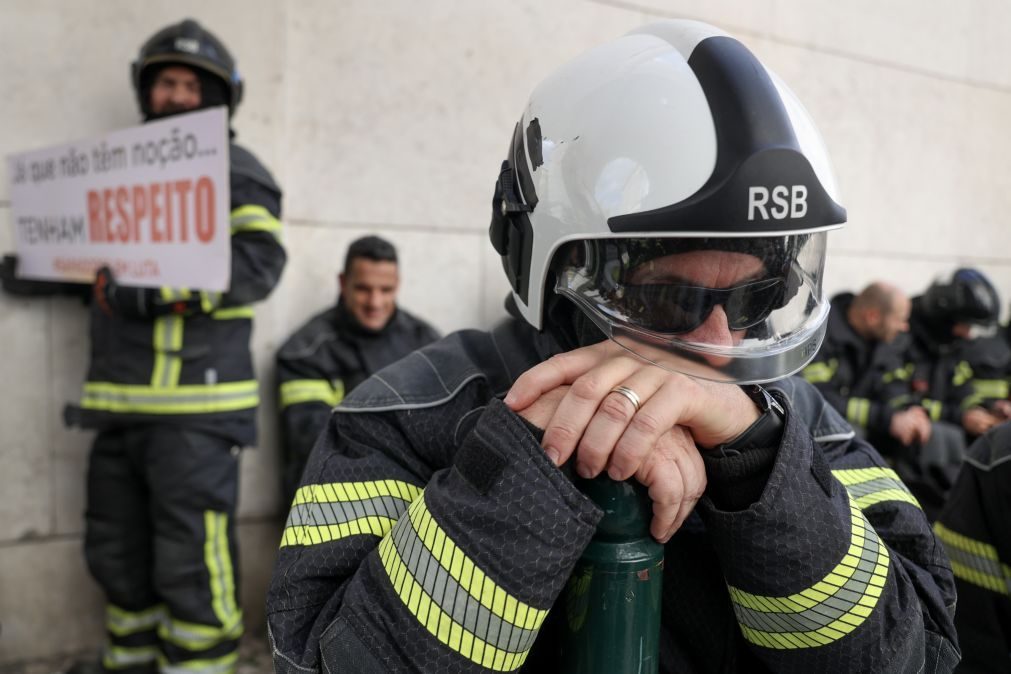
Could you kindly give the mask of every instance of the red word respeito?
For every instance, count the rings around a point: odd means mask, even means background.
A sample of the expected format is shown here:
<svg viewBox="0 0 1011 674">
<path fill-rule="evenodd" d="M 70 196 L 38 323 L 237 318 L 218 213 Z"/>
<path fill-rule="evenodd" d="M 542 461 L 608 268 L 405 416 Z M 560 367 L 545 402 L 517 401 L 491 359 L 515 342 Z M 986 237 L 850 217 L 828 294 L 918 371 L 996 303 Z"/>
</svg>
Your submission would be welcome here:
<svg viewBox="0 0 1011 674">
<path fill-rule="evenodd" d="M 187 242 L 192 234 L 198 241 L 206 243 L 212 240 L 215 231 L 214 182 L 204 175 L 194 182 L 190 179 L 151 183 L 146 185 L 121 186 L 88 191 L 87 197 L 90 240 L 94 242 L 109 242 L 132 243 L 146 241 L 158 243 Z"/>
</svg>

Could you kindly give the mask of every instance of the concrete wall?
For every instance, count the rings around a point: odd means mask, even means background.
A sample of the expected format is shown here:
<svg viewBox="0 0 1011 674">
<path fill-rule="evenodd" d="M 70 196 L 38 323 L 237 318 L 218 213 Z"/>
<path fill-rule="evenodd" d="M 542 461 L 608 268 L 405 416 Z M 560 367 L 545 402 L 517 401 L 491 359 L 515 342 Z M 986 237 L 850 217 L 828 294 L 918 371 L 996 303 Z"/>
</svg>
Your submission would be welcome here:
<svg viewBox="0 0 1011 674">
<path fill-rule="evenodd" d="M 401 302 L 445 330 L 488 325 L 502 315 L 505 280 L 486 240 L 489 198 L 508 137 L 532 86 L 562 61 L 648 20 L 672 15 L 708 20 L 739 36 L 792 86 L 817 120 L 832 153 L 851 224 L 830 237 L 829 290 L 860 287 L 871 278 L 891 277 L 912 293 L 960 263 L 978 265 L 991 274 L 1005 295 L 1011 290 L 1011 254 L 1003 227 L 1011 181 L 1011 69 L 1011 6 L 998 0 L 851 2 L 784 0 L 479 1 L 263 0 L 158 0 L 4 0 L 0 7 L 0 94 L 4 99 L 0 154 L 57 144 L 137 122 L 127 66 L 145 37 L 164 24 L 190 14 L 214 29 L 238 56 L 248 93 L 235 121 L 240 139 L 270 166 L 286 190 L 285 238 L 291 260 L 279 289 L 258 309 L 255 348 L 263 381 L 270 382 L 272 354 L 291 329 L 335 298 L 337 268 L 347 243 L 364 232 L 378 232 L 400 243 L 405 278 Z M 100 642 L 100 597 L 81 561 L 83 479 L 90 436 L 61 428 L 60 409 L 78 394 L 87 348 L 85 312 L 70 299 L 24 301 L 0 295 L 0 592 L 0 663 L 89 648 Z M 243 457 L 241 506 L 245 601 L 254 631 L 262 621 L 262 600 L 278 533 L 276 411 L 267 403 L 261 411 L 261 446 Z M 0 250 L 12 249 L 5 167 L 0 166 Z"/>
</svg>

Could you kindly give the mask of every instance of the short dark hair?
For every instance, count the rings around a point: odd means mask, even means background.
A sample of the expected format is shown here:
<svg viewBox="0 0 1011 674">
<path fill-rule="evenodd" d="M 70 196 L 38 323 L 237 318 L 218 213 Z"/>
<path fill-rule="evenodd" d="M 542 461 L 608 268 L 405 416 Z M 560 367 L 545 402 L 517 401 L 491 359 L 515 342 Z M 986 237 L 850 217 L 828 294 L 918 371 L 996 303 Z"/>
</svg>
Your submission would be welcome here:
<svg viewBox="0 0 1011 674">
<path fill-rule="evenodd" d="M 397 264 L 397 251 L 392 243 L 380 237 L 373 235 L 369 235 L 356 240 L 348 247 L 343 268 L 344 273 L 348 272 L 354 259 L 363 258 L 375 261 L 388 261 Z"/>
</svg>

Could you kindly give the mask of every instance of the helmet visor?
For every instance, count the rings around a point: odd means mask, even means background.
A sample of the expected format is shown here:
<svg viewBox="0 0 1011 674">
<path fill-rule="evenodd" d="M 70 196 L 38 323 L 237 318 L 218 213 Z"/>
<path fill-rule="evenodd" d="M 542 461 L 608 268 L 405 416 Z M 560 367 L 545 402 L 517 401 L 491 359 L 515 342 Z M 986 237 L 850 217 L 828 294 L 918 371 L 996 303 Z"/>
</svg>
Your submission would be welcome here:
<svg viewBox="0 0 1011 674">
<path fill-rule="evenodd" d="M 595 239 L 573 243 L 563 252 L 555 291 L 573 300 L 612 340 L 635 354 L 666 369 L 718 381 L 741 383 L 773 381 L 798 371 L 814 356 L 821 342 L 828 310 L 822 287 L 826 233 L 783 236 L 708 238 Z"/>
</svg>

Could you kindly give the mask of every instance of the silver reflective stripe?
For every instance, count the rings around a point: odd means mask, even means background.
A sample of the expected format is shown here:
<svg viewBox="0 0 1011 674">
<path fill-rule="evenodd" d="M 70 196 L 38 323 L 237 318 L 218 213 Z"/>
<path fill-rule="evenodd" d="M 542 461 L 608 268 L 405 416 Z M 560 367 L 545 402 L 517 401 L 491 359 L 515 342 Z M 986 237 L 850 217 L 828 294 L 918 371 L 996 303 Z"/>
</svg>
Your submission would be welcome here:
<svg viewBox="0 0 1011 674">
<path fill-rule="evenodd" d="M 734 608 L 739 622 L 751 628 L 765 632 L 804 632 L 815 631 L 827 626 L 843 617 L 859 604 L 871 582 L 878 559 L 879 541 L 872 528 L 867 528 L 869 534 L 860 549 L 860 556 L 855 565 L 856 569 L 853 574 L 833 595 L 828 597 L 812 608 L 795 613 L 782 613 L 762 612 L 734 604 Z"/>
<path fill-rule="evenodd" d="M 535 629 L 529 630 L 513 625 L 495 615 L 467 592 L 432 555 L 420 539 L 409 516 L 399 519 L 391 534 L 396 551 L 411 575 L 430 597 L 452 620 L 477 637 L 495 648 L 512 653 L 521 653 L 529 650 L 539 631 Z"/>
<path fill-rule="evenodd" d="M 108 631 L 117 636 L 124 636 L 144 631 L 156 629 L 167 617 L 165 606 L 157 606 L 144 611 L 132 612 L 109 604 L 106 611 L 106 627 Z"/>
<path fill-rule="evenodd" d="M 110 645 L 106 645 L 104 650 L 103 665 L 106 669 L 118 669 L 153 662 L 159 658 L 160 652 L 156 646 L 134 647 L 126 647 Z"/>
<path fill-rule="evenodd" d="M 888 477 L 881 477 L 872 480 L 850 485 L 846 487 L 853 499 L 859 501 L 859 498 L 874 493 L 893 489 L 897 489 L 907 493 L 910 493 L 908 488 L 899 480 Z"/>
<path fill-rule="evenodd" d="M 1002 594 L 1011 594 L 1011 579 L 1006 577 L 999 561 L 994 560 L 962 550 L 952 545 L 946 545 L 946 550 L 953 566 L 958 565 L 969 569 L 976 574 L 955 574 L 961 577 L 966 576 L 977 577 L 976 573 L 991 580 L 992 587 L 1003 585 L 1002 591 L 998 590 Z"/>
<path fill-rule="evenodd" d="M 196 393 L 188 395 L 182 395 L 178 393 L 167 393 L 163 395 L 132 394 L 124 391 L 92 390 L 86 391 L 86 396 L 90 399 L 130 405 L 172 405 L 209 403 L 243 399 L 257 393 L 256 387 L 226 392 L 218 391 L 209 391 L 205 393 Z"/>
<path fill-rule="evenodd" d="M 214 646 L 224 641 L 238 638 L 243 633 L 242 614 L 234 614 L 229 624 L 219 628 L 214 628 L 203 626 L 196 626 L 204 629 L 195 629 L 177 621 L 169 620 L 159 628 L 158 634 L 162 640 L 170 642 L 189 650 L 203 650 Z"/>
<path fill-rule="evenodd" d="M 409 502 L 390 496 L 384 496 L 356 501 L 328 503 L 329 502 L 295 504 L 291 510 L 285 526 L 321 526 L 345 523 L 359 518 L 371 516 L 381 516 L 396 520 L 407 508 Z"/>
<path fill-rule="evenodd" d="M 798 593 L 787 596 L 767 596 L 751 594 L 734 587 L 729 587 L 735 613 L 743 634 L 748 641 L 768 648 L 779 649 L 813 648 L 833 643 L 860 626 L 873 612 L 883 592 L 889 571 L 889 553 L 855 502 L 850 500 L 850 544 L 839 563 L 819 581 Z"/>
<path fill-rule="evenodd" d="M 168 663 L 163 660 L 159 662 L 158 670 L 160 674 L 228 674 L 235 671 L 239 653 L 232 653 L 226 656 L 212 660 L 199 660 L 176 663 Z"/>
</svg>

